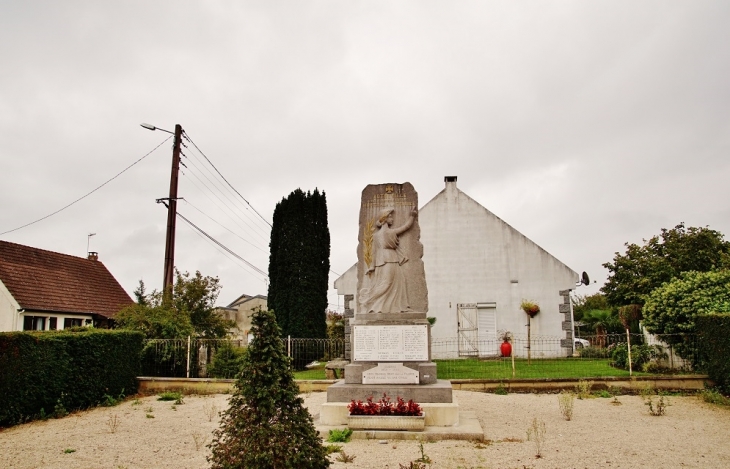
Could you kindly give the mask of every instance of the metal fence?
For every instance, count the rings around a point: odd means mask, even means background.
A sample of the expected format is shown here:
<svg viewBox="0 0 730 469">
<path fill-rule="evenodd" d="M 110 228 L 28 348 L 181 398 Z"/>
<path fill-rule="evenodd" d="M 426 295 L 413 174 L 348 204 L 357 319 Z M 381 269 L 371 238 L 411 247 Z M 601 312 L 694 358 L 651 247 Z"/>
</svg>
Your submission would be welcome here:
<svg viewBox="0 0 730 469">
<path fill-rule="evenodd" d="M 512 377 L 554 377 L 556 372 L 563 373 L 568 377 L 581 373 L 594 373 L 598 376 L 622 375 L 618 370 L 610 368 L 613 350 L 620 344 L 625 344 L 627 340 L 626 334 L 584 336 L 576 342 L 575 353 L 572 347 L 566 347 L 565 339 L 546 337 L 534 337 L 528 342 L 526 337 L 516 336 L 511 339 L 512 357 L 503 357 L 500 352 L 501 340 L 481 340 L 477 345 L 476 352 L 464 353 L 464 347 L 460 347 L 459 338 L 433 339 L 431 345 L 431 359 L 437 363 L 439 377 L 448 379 L 465 378 L 501 379 Z M 187 339 L 163 339 L 147 340 L 143 351 L 142 370 L 144 376 L 208 378 L 208 366 L 215 358 L 216 352 L 225 341 L 236 347 L 246 347 L 245 341 L 241 340 Z M 631 346 L 652 345 L 657 354 L 650 360 L 657 369 L 691 370 L 693 365 L 702 361 L 698 354 L 701 349 L 694 335 L 670 336 L 654 336 L 647 334 L 631 334 Z M 293 370 L 302 370 L 314 362 L 324 362 L 345 356 L 345 340 L 284 338 L 282 341 Z"/>
<path fill-rule="evenodd" d="M 468 349 L 461 346 L 458 338 L 434 339 L 431 346 L 432 358 L 437 364 L 439 377 L 446 379 L 470 378 L 477 379 L 535 378 L 621 376 L 628 374 L 627 334 L 604 334 L 580 337 L 576 342 L 574 350 L 564 339 L 545 337 L 532 338 L 529 342 L 526 337 L 516 336 L 511 339 L 512 356 L 502 356 L 500 349 L 502 340 L 483 340 Z M 648 334 L 630 334 L 633 372 L 671 373 L 690 372 L 702 361 L 698 354 L 701 349 L 695 335 L 667 336 L 655 336 Z"/>
<path fill-rule="evenodd" d="M 216 353 L 223 343 L 229 343 L 236 348 L 246 348 L 246 340 L 208 339 L 198 339 L 190 337 L 186 339 L 151 339 L 146 341 L 142 355 L 142 376 L 165 377 L 178 377 L 201 378 L 208 377 L 208 365 L 214 360 Z M 287 354 L 291 359 L 292 369 L 297 370 L 303 369 L 309 364 L 315 362 L 324 362 L 337 358 L 344 357 L 345 344 L 343 339 L 310 339 L 284 338 L 282 341 Z"/>
</svg>

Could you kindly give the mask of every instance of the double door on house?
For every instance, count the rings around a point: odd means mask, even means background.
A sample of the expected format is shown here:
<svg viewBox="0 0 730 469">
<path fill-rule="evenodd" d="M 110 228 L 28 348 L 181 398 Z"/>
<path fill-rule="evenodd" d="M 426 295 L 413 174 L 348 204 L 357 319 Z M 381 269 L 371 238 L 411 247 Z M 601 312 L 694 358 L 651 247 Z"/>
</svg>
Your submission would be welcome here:
<svg viewBox="0 0 730 469">
<path fill-rule="evenodd" d="M 483 357 L 499 355 L 499 343 L 497 339 L 497 319 L 496 314 L 497 310 L 495 302 L 484 302 L 480 303 L 463 303 L 457 304 L 458 329 L 458 352 L 460 357 Z"/>
</svg>

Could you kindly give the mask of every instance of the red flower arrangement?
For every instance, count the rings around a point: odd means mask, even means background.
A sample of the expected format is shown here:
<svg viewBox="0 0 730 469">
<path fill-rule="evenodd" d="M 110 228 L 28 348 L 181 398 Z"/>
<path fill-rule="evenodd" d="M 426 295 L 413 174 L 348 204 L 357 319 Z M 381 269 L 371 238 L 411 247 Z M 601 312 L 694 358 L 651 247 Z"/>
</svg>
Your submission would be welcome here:
<svg viewBox="0 0 730 469">
<path fill-rule="evenodd" d="M 406 402 L 401 397 L 397 397 L 397 400 L 394 404 L 389 397 L 384 393 L 382 398 L 378 402 L 374 402 L 371 395 L 364 404 L 361 400 L 352 400 L 348 407 L 350 415 L 382 415 L 405 416 L 418 416 L 422 415 L 422 408 L 412 400 Z"/>
</svg>

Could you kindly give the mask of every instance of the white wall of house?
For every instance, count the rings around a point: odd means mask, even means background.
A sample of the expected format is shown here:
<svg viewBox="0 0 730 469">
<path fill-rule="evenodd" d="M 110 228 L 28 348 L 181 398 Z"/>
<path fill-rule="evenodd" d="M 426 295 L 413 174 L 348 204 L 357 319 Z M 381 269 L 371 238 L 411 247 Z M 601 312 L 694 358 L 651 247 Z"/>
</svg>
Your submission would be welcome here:
<svg viewBox="0 0 730 469">
<path fill-rule="evenodd" d="M 17 328 L 18 314 L 19 305 L 10 293 L 5 285 L 0 280 L 0 332 L 7 332 L 11 331 L 22 330 L 22 320 L 20 329 Z"/>
<path fill-rule="evenodd" d="M 527 337 L 527 316 L 519 307 L 524 298 L 540 304 L 541 311 L 531 322 L 531 335 L 533 339 L 553 339 L 550 346 L 532 348 L 533 358 L 567 355 L 573 350 L 560 347 L 560 339 L 566 339 L 566 332 L 562 327 L 567 315 L 560 312 L 560 305 L 565 302 L 559 291 L 573 289 L 578 279 L 578 274 L 458 189 L 455 179 L 446 181 L 446 188 L 419 210 L 419 221 L 424 252 L 423 259 L 428 291 L 429 317 L 436 317 L 436 322 L 431 331 L 434 358 L 459 355 L 459 348 L 468 349 L 469 343 L 455 343 L 439 348 L 438 341 L 465 339 L 471 335 L 479 344 L 474 346 L 479 355 L 496 355 L 499 345 L 497 330 L 511 331 L 515 337 Z M 350 268 L 335 284 L 339 294 L 353 294 L 356 289 L 356 269 Z M 518 348 L 514 350 L 515 356 L 526 356 L 527 351 Z M 357 300 L 350 303 L 356 312 Z M 461 317 L 458 305 L 464 305 Z M 469 322 L 473 322 L 473 331 L 469 331 Z"/>
<path fill-rule="evenodd" d="M 41 324 L 43 329 L 37 328 L 33 330 L 61 330 L 72 327 L 79 326 L 89 326 L 93 325 L 93 317 L 89 315 L 70 313 L 64 313 L 41 311 L 24 310 L 21 314 L 18 315 L 17 330 L 24 330 L 24 322 L 26 317 L 42 318 Z M 55 321 L 55 329 L 52 323 Z M 68 328 L 66 322 L 68 322 Z"/>
<path fill-rule="evenodd" d="M 496 340 L 496 330 L 507 330 L 518 336 L 527 334 L 527 316 L 519 307 L 524 298 L 540 304 L 541 311 L 531 322 L 531 337 L 564 338 L 563 323 L 566 317 L 559 309 L 564 300 L 559 291 L 574 288 L 578 274 L 458 189 L 455 181 L 448 181 L 444 190 L 420 210 L 421 241 L 424 246 L 424 263 L 429 294 L 429 315 L 438 318 L 431 335 L 434 340 L 459 336 L 458 304 L 476 304 L 479 340 Z"/>
</svg>

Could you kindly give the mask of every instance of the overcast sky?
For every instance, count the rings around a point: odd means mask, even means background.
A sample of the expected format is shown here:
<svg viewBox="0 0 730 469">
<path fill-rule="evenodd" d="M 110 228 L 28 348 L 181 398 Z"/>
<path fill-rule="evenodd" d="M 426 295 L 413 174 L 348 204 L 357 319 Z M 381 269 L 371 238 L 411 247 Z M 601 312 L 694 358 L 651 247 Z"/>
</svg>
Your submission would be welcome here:
<svg viewBox="0 0 730 469">
<path fill-rule="evenodd" d="M 171 131 L 177 123 L 251 206 L 226 189 L 196 148 L 188 143 L 179 185 L 180 213 L 260 270 L 268 271 L 269 227 L 251 208 L 270 221 L 276 203 L 295 189 L 325 191 L 328 200 L 332 271 L 342 273 L 355 262 L 360 191 L 369 183 L 412 182 L 423 205 L 444 188 L 443 176 L 456 175 L 460 189 L 576 271 L 586 271 L 597 283 L 578 292 L 593 293 L 606 281 L 605 263 L 628 242 L 639 242 L 681 222 L 730 233 L 730 2 L 724 1 L 342 1 L 8 1 L 0 2 L 0 147 L 0 239 L 73 255 L 86 256 L 87 242 L 130 294 L 142 278 L 150 289 L 161 287 L 167 210 L 154 200 L 168 195 L 172 141 L 167 134 L 140 128 L 143 121 Z M 241 294 L 267 294 L 264 277 L 212 244 L 179 219 L 176 255 L 177 268 L 220 277 L 223 288 L 218 302 L 225 305 Z M 162 143 L 160 147 L 116 179 L 63 212 L 21 229 L 17 228 L 56 211 L 105 182 Z M 332 289 L 328 299 L 335 309 L 341 302 Z"/>
</svg>

